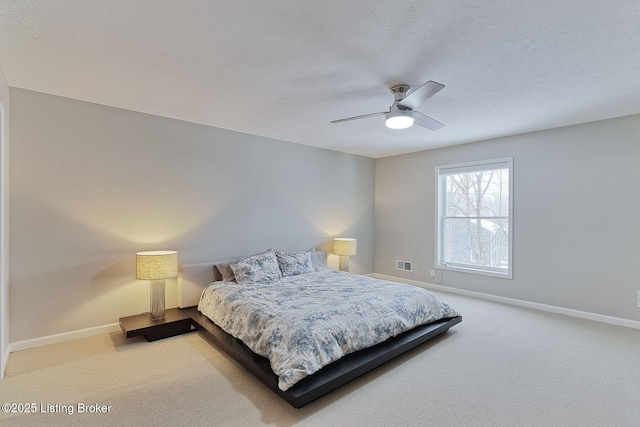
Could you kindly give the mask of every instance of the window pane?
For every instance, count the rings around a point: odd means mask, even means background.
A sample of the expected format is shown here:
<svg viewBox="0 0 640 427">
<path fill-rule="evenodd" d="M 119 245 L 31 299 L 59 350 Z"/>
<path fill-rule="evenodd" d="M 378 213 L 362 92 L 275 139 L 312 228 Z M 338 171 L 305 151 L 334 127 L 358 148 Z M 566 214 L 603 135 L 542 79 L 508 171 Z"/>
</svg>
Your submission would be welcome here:
<svg viewBox="0 0 640 427">
<path fill-rule="evenodd" d="M 449 269 L 512 278 L 512 255 L 510 227 L 512 204 L 510 191 L 512 167 L 512 158 L 455 164 L 435 167 L 438 178 L 438 189 L 437 206 L 438 224 L 436 244 L 436 265 Z"/>
<path fill-rule="evenodd" d="M 509 169 L 498 169 L 446 175 L 445 216 L 468 217 L 507 217 L 509 213 Z"/>
<path fill-rule="evenodd" d="M 446 263 L 464 264 L 502 269 L 507 270 L 509 266 L 509 239 L 508 220 L 480 220 L 460 218 L 445 219 L 445 224 L 443 260 Z"/>
</svg>

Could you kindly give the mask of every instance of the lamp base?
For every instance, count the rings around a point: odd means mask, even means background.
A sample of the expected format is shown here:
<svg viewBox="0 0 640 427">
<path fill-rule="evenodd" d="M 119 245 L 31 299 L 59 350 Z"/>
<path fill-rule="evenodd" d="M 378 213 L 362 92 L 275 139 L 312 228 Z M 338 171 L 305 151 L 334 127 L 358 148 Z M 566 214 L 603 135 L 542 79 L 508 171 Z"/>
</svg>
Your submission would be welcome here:
<svg viewBox="0 0 640 427">
<path fill-rule="evenodd" d="M 165 279 L 159 280 L 150 280 L 150 299 L 151 311 L 150 315 L 152 320 L 159 320 L 165 318 Z"/>
<path fill-rule="evenodd" d="M 349 256 L 346 256 L 342 255 L 340 256 L 339 257 L 339 270 L 347 272 L 349 272 Z"/>
</svg>

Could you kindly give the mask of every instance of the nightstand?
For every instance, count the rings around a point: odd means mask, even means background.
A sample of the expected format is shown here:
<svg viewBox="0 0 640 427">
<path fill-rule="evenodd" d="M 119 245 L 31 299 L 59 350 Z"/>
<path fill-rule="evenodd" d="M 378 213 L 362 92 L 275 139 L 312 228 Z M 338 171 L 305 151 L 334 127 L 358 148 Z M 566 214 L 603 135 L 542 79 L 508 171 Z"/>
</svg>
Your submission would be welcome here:
<svg viewBox="0 0 640 427">
<path fill-rule="evenodd" d="M 146 313 L 138 315 L 119 318 L 120 327 L 127 338 L 143 335 L 149 342 L 190 332 L 193 330 L 190 317 L 177 308 L 166 310 L 164 319 L 156 320 L 152 320 L 150 314 Z"/>
</svg>

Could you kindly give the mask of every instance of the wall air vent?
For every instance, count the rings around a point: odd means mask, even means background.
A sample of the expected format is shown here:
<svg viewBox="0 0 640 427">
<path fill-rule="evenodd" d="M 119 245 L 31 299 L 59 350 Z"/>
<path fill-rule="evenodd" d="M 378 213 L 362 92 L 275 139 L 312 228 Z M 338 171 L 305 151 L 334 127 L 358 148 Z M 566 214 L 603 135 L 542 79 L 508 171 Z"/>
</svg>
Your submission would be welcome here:
<svg viewBox="0 0 640 427">
<path fill-rule="evenodd" d="M 397 270 L 407 271 L 411 272 L 412 270 L 412 262 L 407 261 L 397 260 L 396 262 L 396 266 Z"/>
</svg>

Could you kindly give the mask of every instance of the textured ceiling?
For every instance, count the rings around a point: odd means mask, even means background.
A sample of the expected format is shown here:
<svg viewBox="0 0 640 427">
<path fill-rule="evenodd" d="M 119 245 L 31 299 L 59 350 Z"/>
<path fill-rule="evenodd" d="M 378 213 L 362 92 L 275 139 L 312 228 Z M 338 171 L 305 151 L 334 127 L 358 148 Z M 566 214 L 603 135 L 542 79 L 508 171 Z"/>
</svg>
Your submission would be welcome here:
<svg viewBox="0 0 640 427">
<path fill-rule="evenodd" d="M 4 0 L 0 1 L 0 65 L 10 86 L 17 87 L 289 141 L 378 158 L 387 156 L 614 117 L 640 113 L 640 3 L 636 0 L 572 0 L 416 1 L 328 0 L 309 2 L 295 0 L 265 1 L 159 0 L 136 1 L 96 0 L 25 1 Z M 447 125 L 435 132 L 419 127 L 396 131 L 385 129 L 384 116 L 332 125 L 329 120 L 387 110 L 394 99 L 388 87 L 403 82 L 415 88 L 431 79 L 447 86 L 417 109 Z"/>
</svg>

